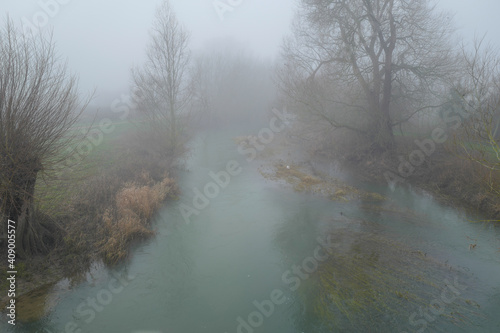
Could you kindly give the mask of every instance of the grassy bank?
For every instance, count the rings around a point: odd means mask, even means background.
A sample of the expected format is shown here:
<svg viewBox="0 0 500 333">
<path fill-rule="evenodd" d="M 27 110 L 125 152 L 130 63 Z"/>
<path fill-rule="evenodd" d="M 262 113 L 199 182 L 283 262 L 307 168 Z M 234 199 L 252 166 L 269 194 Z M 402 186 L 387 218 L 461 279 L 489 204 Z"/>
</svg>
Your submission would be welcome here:
<svg viewBox="0 0 500 333">
<path fill-rule="evenodd" d="M 20 296 L 45 285 L 50 285 L 64 277 L 78 278 L 79 274 L 86 272 L 93 262 L 102 261 L 108 266 L 112 266 L 124 260 L 129 256 L 132 245 L 154 235 L 151 222 L 154 215 L 166 200 L 177 198 L 178 190 L 171 167 L 174 157 L 167 156 L 154 148 L 162 146 L 155 143 L 142 126 L 136 127 L 121 122 L 114 124 L 114 130 L 104 134 L 101 141 L 76 163 L 70 164 L 56 175 L 50 173 L 49 177 L 37 179 L 36 196 L 36 217 L 48 219 L 58 230 L 50 251 L 29 258 L 17 259 L 18 275 L 16 296 Z M 2 296 L 0 303 L 4 303 L 6 299 L 6 283 L 1 283 L 0 290 Z M 19 318 L 23 317 L 23 310 L 19 310 Z M 31 303 L 31 299 L 27 298 L 22 302 Z"/>
</svg>

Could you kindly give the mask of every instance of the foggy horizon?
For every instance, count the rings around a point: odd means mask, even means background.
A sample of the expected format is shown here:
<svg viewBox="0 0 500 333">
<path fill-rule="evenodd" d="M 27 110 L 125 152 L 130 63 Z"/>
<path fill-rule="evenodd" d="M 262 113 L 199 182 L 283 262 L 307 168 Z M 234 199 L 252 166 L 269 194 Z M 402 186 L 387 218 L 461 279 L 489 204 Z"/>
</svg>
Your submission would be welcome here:
<svg viewBox="0 0 500 333">
<path fill-rule="evenodd" d="M 61 1 L 57 10 L 49 6 L 56 13 L 45 23 L 41 24 L 43 33 L 48 33 L 52 28 L 58 53 L 63 59 L 67 59 L 69 69 L 80 78 L 80 89 L 83 94 L 97 89 L 95 100 L 103 96 L 123 93 L 130 88 L 130 71 L 133 66 L 139 65 L 143 62 L 151 28 L 150 24 L 160 0 L 145 2 L 115 0 L 103 2 L 96 0 L 81 2 L 74 0 Z M 222 45 L 229 48 L 233 46 L 240 49 L 251 57 L 273 60 L 278 56 L 283 38 L 288 32 L 295 9 L 294 0 L 263 1 L 243 1 L 232 10 L 223 12 L 221 17 L 213 5 L 217 2 L 199 0 L 191 1 L 171 0 L 179 20 L 191 34 L 191 48 L 194 54 Z M 471 42 L 474 36 L 481 37 L 486 34 L 486 41 L 500 46 L 499 42 L 494 37 L 495 31 L 500 31 L 500 23 L 495 16 L 500 10 L 500 3 L 493 0 L 484 0 L 465 3 L 451 0 L 438 0 L 438 8 L 455 14 L 454 19 L 458 35 L 463 37 L 465 42 Z M 3 9 L 9 16 L 17 24 L 26 20 L 33 22 L 33 18 L 39 13 L 46 13 L 41 3 L 52 4 L 49 0 L 34 0 L 4 4 Z"/>
</svg>

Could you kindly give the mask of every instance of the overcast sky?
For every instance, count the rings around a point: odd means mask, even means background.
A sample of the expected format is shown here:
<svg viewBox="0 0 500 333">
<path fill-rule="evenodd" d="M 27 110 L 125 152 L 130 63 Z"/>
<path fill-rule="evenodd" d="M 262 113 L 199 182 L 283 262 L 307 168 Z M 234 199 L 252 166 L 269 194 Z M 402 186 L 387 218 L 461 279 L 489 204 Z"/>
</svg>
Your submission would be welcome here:
<svg viewBox="0 0 500 333">
<path fill-rule="evenodd" d="M 35 23 L 35 18 L 46 29 L 52 26 L 59 53 L 67 59 L 70 69 L 79 75 L 81 87 L 87 91 L 95 87 L 102 91 L 126 91 L 130 81 L 130 69 L 132 65 L 141 63 L 148 40 L 148 34 L 156 7 L 161 0 L 0 0 L 2 11 L 6 12 L 18 23 L 22 20 Z M 283 36 L 287 33 L 293 13 L 295 0 L 170 0 L 179 18 L 192 33 L 192 47 L 199 50 L 227 39 L 235 45 L 239 45 L 255 56 L 270 58 L 276 55 Z M 498 15 L 500 8 L 500 0 L 439 0 L 440 7 L 455 13 L 455 22 L 462 35 L 471 40 L 475 34 L 482 35 L 486 33 L 489 40 L 500 45 L 500 21 Z M 217 3 L 240 3 L 231 10 L 223 13 L 223 21 L 213 6 Z M 52 4 L 57 1 L 59 9 L 52 5 L 48 6 L 49 15 L 45 14 L 42 4 Z M 5 13 L 2 17 L 2 24 L 5 19 Z"/>
</svg>

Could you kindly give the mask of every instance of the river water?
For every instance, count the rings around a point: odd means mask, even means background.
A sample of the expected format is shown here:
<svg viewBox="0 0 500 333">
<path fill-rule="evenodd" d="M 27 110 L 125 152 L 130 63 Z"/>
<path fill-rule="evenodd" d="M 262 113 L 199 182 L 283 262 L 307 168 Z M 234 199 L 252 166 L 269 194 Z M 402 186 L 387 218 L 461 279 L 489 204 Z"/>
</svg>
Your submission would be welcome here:
<svg viewBox="0 0 500 333">
<path fill-rule="evenodd" d="M 217 332 L 226 333 L 279 332 L 500 332 L 500 231 L 492 225 L 475 222 L 482 217 L 438 204 L 431 196 L 401 187 L 392 193 L 386 184 L 357 184 L 365 190 L 382 194 L 386 199 L 374 202 L 362 200 L 334 201 L 318 195 L 295 192 L 263 178 L 259 171 L 260 161 L 248 162 L 237 151 L 232 139 L 237 133 L 208 131 L 193 140 L 191 155 L 178 181 L 183 192 L 178 201 L 169 202 L 154 220 L 157 236 L 135 248 L 129 261 L 111 270 L 97 265 L 78 284 L 64 280 L 51 287 L 40 306 L 46 313 L 39 318 L 12 326 L 7 324 L 4 313 L 0 324 L 1 332 L 69 332 L 172 333 Z M 212 190 L 207 207 L 198 206 L 197 213 L 185 218 L 187 206 L 194 208 L 195 187 L 203 193 L 205 185 L 213 181 L 210 175 L 227 169 L 229 160 L 232 173 L 226 187 Z"/>
</svg>

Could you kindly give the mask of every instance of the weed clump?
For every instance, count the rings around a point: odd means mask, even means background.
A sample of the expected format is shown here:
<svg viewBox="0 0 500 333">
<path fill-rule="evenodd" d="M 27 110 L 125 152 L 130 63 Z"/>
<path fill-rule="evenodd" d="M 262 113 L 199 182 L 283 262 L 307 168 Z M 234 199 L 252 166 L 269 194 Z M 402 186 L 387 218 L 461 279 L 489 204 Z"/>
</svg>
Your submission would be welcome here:
<svg viewBox="0 0 500 333">
<path fill-rule="evenodd" d="M 150 221 L 154 214 L 160 207 L 166 198 L 174 196 L 178 190 L 174 180 L 167 176 L 160 182 L 154 183 L 147 173 L 143 172 L 141 176 L 146 183 L 145 185 L 135 182 L 126 183 L 123 187 L 116 195 L 115 202 L 105 210 L 102 218 L 101 233 L 103 236 L 99 243 L 100 252 L 103 259 L 107 264 L 113 264 L 125 258 L 128 254 L 128 249 L 134 240 L 146 238 L 154 234 L 150 227 Z"/>
</svg>

